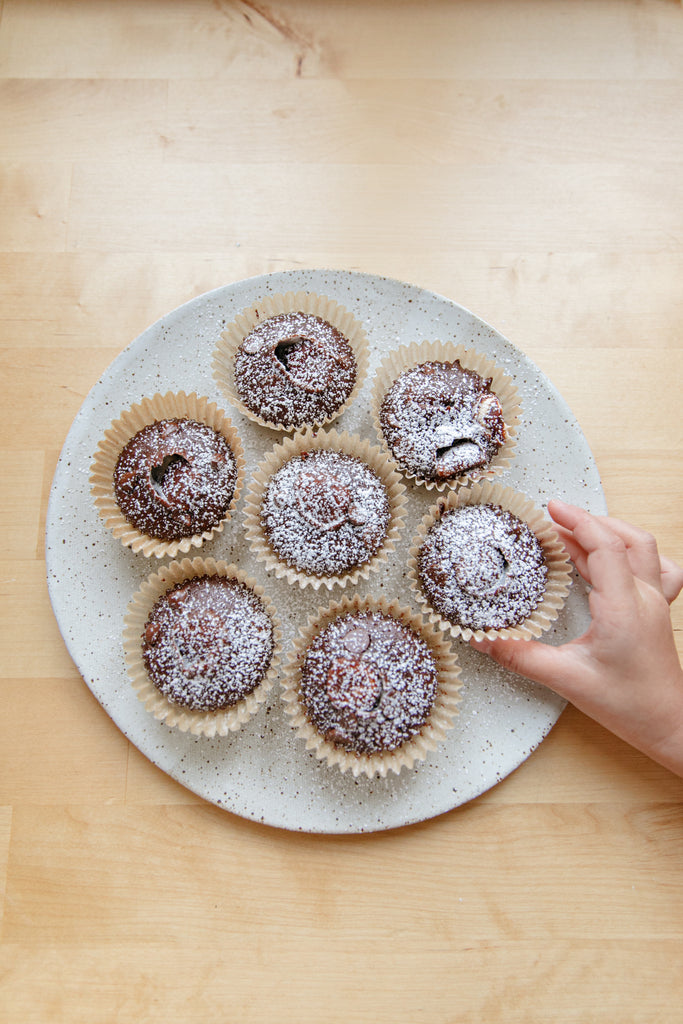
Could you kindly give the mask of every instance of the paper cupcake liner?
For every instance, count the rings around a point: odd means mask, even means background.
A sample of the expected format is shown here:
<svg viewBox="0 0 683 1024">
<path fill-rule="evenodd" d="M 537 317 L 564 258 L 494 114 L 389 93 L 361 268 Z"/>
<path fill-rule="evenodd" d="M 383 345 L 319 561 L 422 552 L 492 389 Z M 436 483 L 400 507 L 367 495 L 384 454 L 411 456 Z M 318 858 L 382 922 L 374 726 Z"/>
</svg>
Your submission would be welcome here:
<svg viewBox="0 0 683 1024">
<path fill-rule="evenodd" d="M 121 414 L 106 431 L 95 453 L 90 476 L 91 490 L 98 513 L 105 525 L 123 545 L 148 557 L 176 557 L 179 553 L 186 554 L 193 548 L 198 548 L 216 534 L 222 532 L 234 509 L 243 483 L 245 464 L 243 447 L 236 430 L 225 413 L 209 400 L 194 393 L 187 395 L 181 391 L 177 393 L 158 394 L 146 398 Z M 140 532 L 123 515 L 116 499 L 114 488 L 114 471 L 121 451 L 132 437 L 144 427 L 157 421 L 172 418 L 187 418 L 206 424 L 221 434 L 230 446 L 237 465 L 237 479 L 232 500 L 225 516 L 208 531 L 173 541 L 162 540 Z"/>
<path fill-rule="evenodd" d="M 466 641 L 497 638 L 526 639 L 537 638 L 550 628 L 565 603 L 571 584 L 571 564 L 560 539 L 550 522 L 527 496 L 492 481 L 483 481 L 454 491 L 440 501 L 424 516 L 409 551 L 408 574 L 413 592 L 432 624 Z M 521 623 L 516 626 L 497 629 L 475 630 L 452 623 L 433 609 L 420 586 L 418 568 L 419 550 L 431 526 L 449 509 L 471 504 L 495 504 L 511 512 L 526 523 L 532 529 L 542 546 L 548 573 L 544 595 L 532 613 Z"/>
<path fill-rule="evenodd" d="M 339 768 L 342 773 L 350 771 L 353 776 L 385 777 L 391 772 L 398 775 L 403 768 L 409 769 L 424 759 L 442 743 L 458 712 L 459 694 L 461 686 L 458 660 L 449 643 L 433 627 L 426 624 L 423 618 L 394 599 L 390 604 L 386 599 L 365 598 L 355 595 L 330 604 L 327 608 L 310 617 L 295 641 L 289 655 L 287 669 L 280 681 L 285 711 L 296 734 L 319 759 Z M 299 699 L 300 680 L 305 651 L 316 635 L 338 616 L 367 610 L 392 616 L 414 630 L 429 646 L 435 661 L 438 678 L 438 688 L 429 718 L 418 734 L 394 750 L 375 754 L 355 754 L 326 741 L 310 722 Z"/>
<path fill-rule="evenodd" d="M 130 601 L 124 620 L 123 644 L 126 663 L 130 679 L 139 699 L 153 716 L 170 728 L 208 737 L 224 736 L 237 730 L 257 712 L 266 699 L 276 677 L 281 651 L 281 632 L 274 606 L 257 582 L 233 564 L 208 558 L 195 557 L 172 562 L 148 578 Z M 168 701 L 152 683 L 142 657 L 142 636 L 150 613 L 157 600 L 178 583 L 203 575 L 218 575 L 234 579 L 250 588 L 260 599 L 273 624 L 273 652 L 269 666 L 263 678 L 256 688 L 235 705 L 220 711 L 200 712 L 180 707 Z"/>
<path fill-rule="evenodd" d="M 384 397 L 400 374 L 413 367 L 429 361 L 452 362 L 458 359 L 462 367 L 476 372 L 484 379 L 492 378 L 491 388 L 501 403 L 507 436 L 506 440 L 487 467 L 469 471 L 451 479 L 443 480 L 427 480 L 396 463 L 403 475 L 428 489 L 441 491 L 475 481 L 492 479 L 507 470 L 513 459 L 518 425 L 521 417 L 521 407 L 518 391 L 511 378 L 494 362 L 476 351 L 461 344 L 452 344 L 439 341 L 428 341 L 401 346 L 387 355 L 377 370 L 371 396 L 371 409 L 374 426 L 385 450 L 392 461 L 396 462 L 385 440 L 380 421 L 380 410 Z"/>
<path fill-rule="evenodd" d="M 248 309 L 239 314 L 223 331 L 214 351 L 213 362 L 213 375 L 219 387 L 228 400 L 252 421 L 270 429 L 287 432 L 302 429 L 302 425 L 277 424 L 262 418 L 244 404 L 236 388 L 234 378 L 234 366 L 237 349 L 247 335 L 262 321 L 284 313 L 297 312 L 312 314 L 328 322 L 344 336 L 353 350 L 356 361 L 356 380 L 347 400 L 329 416 L 310 426 L 323 426 L 337 418 L 354 400 L 362 387 L 367 374 L 368 360 L 368 340 L 363 326 L 350 312 L 331 298 L 313 293 L 301 291 L 265 296 Z"/>
<path fill-rule="evenodd" d="M 395 548 L 399 534 L 403 528 L 406 511 L 406 491 L 399 474 L 387 460 L 381 448 L 347 432 L 340 433 L 333 429 L 315 431 L 309 428 L 281 441 L 261 462 L 252 476 L 244 510 L 244 525 L 252 551 L 277 578 L 284 578 L 302 588 L 309 586 L 316 590 L 323 586 L 330 590 L 336 586 L 344 587 L 355 584 L 361 579 L 367 579 L 371 572 L 376 571 Z M 377 552 L 365 563 L 342 574 L 318 576 L 295 568 L 283 561 L 271 547 L 262 525 L 260 511 L 265 490 L 272 476 L 288 461 L 302 452 L 323 449 L 332 450 L 357 457 L 371 469 L 384 485 L 390 509 L 390 520 L 385 538 Z"/>
</svg>

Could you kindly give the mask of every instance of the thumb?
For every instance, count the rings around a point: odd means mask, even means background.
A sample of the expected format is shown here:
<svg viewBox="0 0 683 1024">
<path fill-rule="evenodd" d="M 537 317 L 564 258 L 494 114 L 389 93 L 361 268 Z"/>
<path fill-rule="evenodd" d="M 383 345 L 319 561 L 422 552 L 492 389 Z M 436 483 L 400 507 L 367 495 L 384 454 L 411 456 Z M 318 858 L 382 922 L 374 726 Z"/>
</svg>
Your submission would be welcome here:
<svg viewBox="0 0 683 1024">
<path fill-rule="evenodd" d="M 486 639 L 479 641 L 473 639 L 469 642 L 473 648 L 487 654 L 502 667 L 547 686 L 563 697 L 569 697 L 568 691 L 573 688 L 567 678 L 567 648 L 557 648 L 535 640 L 513 640 L 497 638 L 493 640 Z"/>
</svg>

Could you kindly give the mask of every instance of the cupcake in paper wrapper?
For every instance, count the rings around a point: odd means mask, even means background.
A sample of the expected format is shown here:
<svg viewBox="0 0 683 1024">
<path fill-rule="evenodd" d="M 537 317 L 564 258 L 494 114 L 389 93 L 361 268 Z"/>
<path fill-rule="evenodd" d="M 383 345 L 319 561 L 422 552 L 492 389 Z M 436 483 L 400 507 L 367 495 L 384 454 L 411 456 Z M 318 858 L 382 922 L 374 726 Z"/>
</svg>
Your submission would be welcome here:
<svg viewBox="0 0 683 1024">
<path fill-rule="evenodd" d="M 309 619 L 290 652 L 288 668 L 281 681 L 284 708 L 297 735 L 319 759 L 355 776 L 382 777 L 411 768 L 442 744 L 458 710 L 461 671 L 454 653 L 440 631 L 424 623 L 423 617 L 393 601 L 356 596 L 343 598 Z"/>
<path fill-rule="evenodd" d="M 430 341 L 403 346 L 389 354 L 378 368 L 372 392 L 372 412 L 375 427 L 387 450 L 404 475 L 429 489 L 443 490 L 465 482 L 491 478 L 507 469 L 514 455 L 515 439 L 521 412 L 518 393 L 511 378 L 490 359 L 464 345 Z"/>
<path fill-rule="evenodd" d="M 96 508 L 105 525 L 123 545 L 148 557 L 174 557 L 199 547 L 224 529 L 239 496 L 245 469 L 243 448 L 236 430 L 225 413 L 206 398 L 193 393 L 187 396 L 183 391 L 149 397 L 125 411 L 111 425 L 100 442 L 92 463 L 90 481 Z"/>
<path fill-rule="evenodd" d="M 224 736 L 241 728 L 263 705 L 275 680 L 281 649 L 281 632 L 275 609 L 260 585 L 235 566 L 219 560 L 197 558 L 171 562 L 149 577 L 129 603 L 124 622 L 123 644 L 128 672 L 135 691 L 150 714 L 170 728 L 207 737 Z"/>
<path fill-rule="evenodd" d="M 332 429 L 316 431 L 308 429 L 285 439 L 268 454 L 253 474 L 245 505 L 245 529 L 252 549 L 268 570 L 298 586 L 315 588 L 353 585 L 379 568 L 396 545 L 405 517 L 405 488 L 399 475 L 379 448 L 356 436 Z"/>
<path fill-rule="evenodd" d="M 527 496 L 490 480 L 460 488 L 439 501 L 423 519 L 409 552 L 408 570 L 412 588 L 432 624 L 464 640 L 501 637 L 519 639 L 538 637 L 550 628 L 565 603 L 571 584 L 571 566 L 561 541 L 552 525 Z"/>
<path fill-rule="evenodd" d="M 241 314 L 223 331 L 214 352 L 213 371 L 216 382 L 228 399 L 253 421 L 271 429 L 289 431 L 311 426 L 324 426 L 342 413 L 358 394 L 367 373 L 368 343 L 363 326 L 349 311 L 328 297 L 306 292 L 288 293 L 265 296 Z"/>
</svg>

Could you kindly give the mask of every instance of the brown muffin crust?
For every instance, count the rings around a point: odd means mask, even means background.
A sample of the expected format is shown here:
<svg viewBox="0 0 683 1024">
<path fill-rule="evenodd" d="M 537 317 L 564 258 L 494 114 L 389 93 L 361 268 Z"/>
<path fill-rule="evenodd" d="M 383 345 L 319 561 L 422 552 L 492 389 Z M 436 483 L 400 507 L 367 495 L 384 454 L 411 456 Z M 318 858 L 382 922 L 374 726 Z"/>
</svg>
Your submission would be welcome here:
<svg viewBox="0 0 683 1024">
<path fill-rule="evenodd" d="M 486 467 L 507 438 L 501 403 L 491 389 L 492 380 L 462 366 L 457 359 L 452 362 L 428 361 L 404 371 L 395 381 L 384 397 L 379 412 L 380 425 L 386 442 L 394 458 L 404 470 L 424 480 L 449 480 L 467 472 Z"/>
<path fill-rule="evenodd" d="M 437 674 L 434 658 L 427 643 L 410 627 L 388 615 L 371 611 L 362 611 L 337 617 L 315 637 L 307 648 L 301 673 L 300 700 L 309 721 L 328 743 L 358 754 L 369 754 L 392 751 L 419 733 L 429 717 L 437 690 Z"/>
<path fill-rule="evenodd" d="M 126 445 L 118 458 L 114 472 L 114 489 L 117 502 L 125 518 L 143 534 L 163 540 L 176 540 L 202 533 L 217 525 L 227 513 L 234 494 L 238 473 L 236 459 L 226 439 L 210 426 L 186 418 L 158 420 L 137 432 Z"/>
<path fill-rule="evenodd" d="M 548 572 L 541 543 L 529 526 L 510 511 L 493 504 L 473 504 L 449 509 L 432 525 L 419 550 L 417 562 L 419 583 L 425 596 L 434 610 L 444 618 L 457 625 L 474 630 L 499 629 L 513 627 L 523 622 L 541 602 L 545 591 Z"/>
<path fill-rule="evenodd" d="M 289 428 L 325 422 L 346 402 L 354 387 L 357 373 L 356 359 L 351 345 L 336 327 L 314 314 L 299 312 L 288 312 L 269 317 L 257 325 L 242 341 L 235 356 L 234 383 L 241 400 L 250 411 L 267 422 Z"/>
<path fill-rule="evenodd" d="M 384 484 L 362 460 L 348 454 L 328 449 L 315 449 L 290 458 L 271 478 L 264 493 L 261 509 L 263 530 L 273 551 L 286 563 L 297 570 L 319 576 L 339 575 L 364 564 L 377 552 L 386 537 L 390 519 L 390 507 Z"/>
<path fill-rule="evenodd" d="M 219 575 L 205 575 L 178 583 L 155 603 L 147 620 L 141 640 L 143 660 L 151 681 L 170 703 L 195 711 L 217 711 L 233 706 L 255 689 L 267 672 L 274 649 L 274 634 L 272 621 L 259 597 L 244 583 Z"/>
</svg>

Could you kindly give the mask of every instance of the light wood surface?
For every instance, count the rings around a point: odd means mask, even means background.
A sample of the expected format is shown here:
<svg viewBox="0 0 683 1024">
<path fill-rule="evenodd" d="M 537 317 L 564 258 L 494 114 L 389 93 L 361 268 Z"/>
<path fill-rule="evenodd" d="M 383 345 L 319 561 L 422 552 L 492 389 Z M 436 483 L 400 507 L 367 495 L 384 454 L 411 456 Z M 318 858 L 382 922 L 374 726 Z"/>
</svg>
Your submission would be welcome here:
<svg viewBox="0 0 683 1024">
<path fill-rule="evenodd" d="M 594 452 L 611 512 L 656 532 L 662 550 L 683 562 L 681 384 L 683 365 L 683 9 L 673 0 L 519 0 L 286 0 L 260 3 L 231 0 L 0 0 L 0 325 L 3 566 L 0 746 L 0 1020 L 13 1024 L 357 1022 L 678 1024 L 683 1018 L 683 783 L 570 708 L 535 754 L 504 782 L 469 805 L 424 824 L 366 837 L 314 837 L 264 828 L 213 808 L 165 776 L 128 743 L 90 694 L 66 652 L 47 597 L 43 545 L 46 503 L 59 450 L 83 399 L 113 358 L 152 321 L 199 293 L 253 274 L 301 266 L 355 269 L 409 280 L 455 299 L 498 328 L 546 373 L 570 404 Z M 681 637 L 683 603 L 673 613 Z"/>
</svg>

